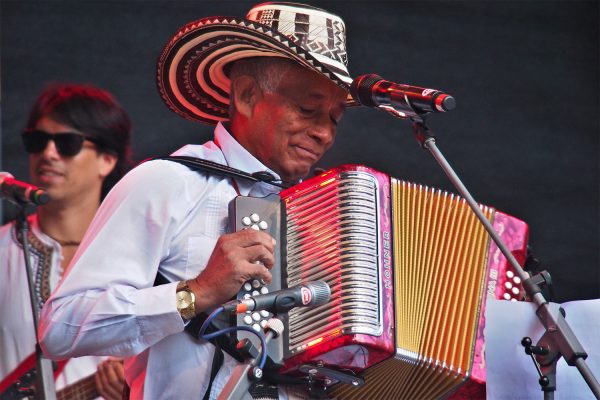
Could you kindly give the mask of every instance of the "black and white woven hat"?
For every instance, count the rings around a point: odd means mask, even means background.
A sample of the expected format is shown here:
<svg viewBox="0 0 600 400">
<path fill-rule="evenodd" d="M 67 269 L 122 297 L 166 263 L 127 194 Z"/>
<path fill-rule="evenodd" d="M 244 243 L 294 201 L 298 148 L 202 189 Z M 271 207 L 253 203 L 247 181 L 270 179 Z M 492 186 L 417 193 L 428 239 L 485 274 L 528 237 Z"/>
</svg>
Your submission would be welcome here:
<svg viewBox="0 0 600 400">
<path fill-rule="evenodd" d="M 188 119 L 211 124 L 227 119 L 229 103 L 229 80 L 226 67 L 232 62 L 244 58 L 261 56 L 280 57 L 290 59 L 307 68 L 325 76 L 347 91 L 352 81 L 347 69 L 345 26 L 341 18 L 322 9 L 296 3 L 265 3 L 252 7 L 245 19 L 219 16 L 200 19 L 181 28 L 165 47 L 158 60 L 157 82 L 160 94 L 171 110 Z M 348 105 L 353 104 L 352 98 L 348 94 Z"/>
</svg>

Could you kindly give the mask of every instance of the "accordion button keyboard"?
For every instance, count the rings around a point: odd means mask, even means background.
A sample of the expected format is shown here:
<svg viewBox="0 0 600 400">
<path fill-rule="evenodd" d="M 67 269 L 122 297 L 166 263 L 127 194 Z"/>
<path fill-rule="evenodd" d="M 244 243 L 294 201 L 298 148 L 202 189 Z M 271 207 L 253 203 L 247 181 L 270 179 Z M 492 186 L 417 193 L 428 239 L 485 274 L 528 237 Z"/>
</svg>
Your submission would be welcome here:
<svg viewBox="0 0 600 400">
<path fill-rule="evenodd" d="M 263 198 L 239 196 L 232 200 L 229 206 L 229 231 L 235 232 L 247 229 L 251 229 L 266 233 L 272 237 L 279 243 L 281 239 L 281 219 L 282 203 L 278 194 L 273 194 Z M 281 288 L 281 277 L 280 264 L 282 248 L 275 246 L 274 253 L 274 263 L 271 269 L 272 281 L 268 283 L 257 278 L 249 280 L 242 285 L 236 297 L 238 300 L 245 299 L 266 294 Z M 273 314 L 263 310 L 253 310 L 248 313 L 231 316 L 231 325 L 244 326 L 260 332 L 268 324 L 268 320 Z M 275 340 L 268 345 L 270 355 L 273 354 L 275 358 L 282 359 L 282 342 Z M 241 330 L 232 335 L 233 340 L 250 339 L 256 346 L 260 346 L 256 337 L 249 332 Z M 260 259 L 255 261 L 260 264 Z"/>
</svg>

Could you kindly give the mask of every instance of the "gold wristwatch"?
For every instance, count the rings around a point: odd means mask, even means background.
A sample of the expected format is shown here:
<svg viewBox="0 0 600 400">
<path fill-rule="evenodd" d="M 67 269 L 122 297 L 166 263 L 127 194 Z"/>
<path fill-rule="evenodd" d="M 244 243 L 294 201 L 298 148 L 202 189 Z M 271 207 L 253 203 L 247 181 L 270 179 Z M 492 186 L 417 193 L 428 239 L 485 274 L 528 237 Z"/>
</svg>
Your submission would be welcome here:
<svg viewBox="0 0 600 400">
<path fill-rule="evenodd" d="M 187 281 L 183 281 L 178 283 L 176 291 L 176 301 L 177 309 L 181 316 L 184 321 L 188 321 L 196 316 L 195 307 L 195 295 L 188 285 Z"/>
</svg>

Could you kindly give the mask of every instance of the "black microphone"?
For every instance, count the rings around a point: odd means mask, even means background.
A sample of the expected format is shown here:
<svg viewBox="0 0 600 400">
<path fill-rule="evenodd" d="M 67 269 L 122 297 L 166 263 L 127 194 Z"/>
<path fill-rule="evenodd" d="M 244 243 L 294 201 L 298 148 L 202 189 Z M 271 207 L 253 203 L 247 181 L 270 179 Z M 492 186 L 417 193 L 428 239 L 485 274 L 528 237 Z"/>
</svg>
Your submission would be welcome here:
<svg viewBox="0 0 600 400">
<path fill-rule="evenodd" d="M 287 312 L 293 308 L 302 306 L 311 307 L 319 306 L 328 302 L 332 293 L 327 283 L 323 281 L 315 281 L 301 284 L 297 286 L 272 292 L 267 294 L 259 295 L 240 300 L 235 300 L 224 305 L 225 311 L 232 313 L 243 313 L 247 311 L 264 310 L 276 314 L 282 312 Z"/>
<path fill-rule="evenodd" d="M 15 178 L 10 173 L 6 172 L 0 172 L 0 196 L 14 202 L 19 204 L 26 203 L 32 203 L 38 205 L 46 204 L 50 199 L 46 191 L 33 185 L 13 179 Z"/>
<path fill-rule="evenodd" d="M 412 117 L 432 112 L 445 112 L 454 109 L 456 105 L 455 99 L 451 96 L 438 90 L 424 88 L 391 82 L 386 80 L 375 74 L 368 74 L 357 77 L 353 80 L 350 91 L 354 99 L 364 106 L 382 108 L 404 118 Z"/>
</svg>

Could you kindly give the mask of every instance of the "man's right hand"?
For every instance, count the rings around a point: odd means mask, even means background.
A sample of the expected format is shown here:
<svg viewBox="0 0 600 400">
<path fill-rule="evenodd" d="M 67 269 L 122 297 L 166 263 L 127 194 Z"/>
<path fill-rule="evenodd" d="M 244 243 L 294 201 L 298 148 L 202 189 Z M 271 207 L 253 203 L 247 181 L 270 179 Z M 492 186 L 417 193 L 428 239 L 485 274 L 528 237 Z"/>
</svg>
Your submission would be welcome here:
<svg viewBox="0 0 600 400">
<path fill-rule="evenodd" d="M 245 282 L 252 279 L 261 279 L 266 283 L 270 283 L 272 278 L 270 270 L 274 263 L 275 240 L 266 233 L 249 229 L 223 235 L 219 238 L 204 270 L 195 278 L 188 281 L 188 285 L 195 295 L 196 314 L 229 301 L 240 289 Z"/>
</svg>

